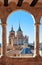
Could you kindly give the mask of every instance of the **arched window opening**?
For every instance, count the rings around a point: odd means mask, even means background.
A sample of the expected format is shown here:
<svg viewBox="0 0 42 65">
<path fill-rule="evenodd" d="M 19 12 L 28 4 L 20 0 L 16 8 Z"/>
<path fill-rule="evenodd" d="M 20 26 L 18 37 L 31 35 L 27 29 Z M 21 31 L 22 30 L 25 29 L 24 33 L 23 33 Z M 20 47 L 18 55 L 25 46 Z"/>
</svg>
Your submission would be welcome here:
<svg viewBox="0 0 42 65">
<path fill-rule="evenodd" d="M 40 28 L 40 37 L 39 40 L 40 38 L 39 47 L 39 53 L 42 58 L 42 18 L 41 16 L 40 23 L 41 23 Z"/>
<path fill-rule="evenodd" d="M 35 21 L 33 16 L 27 12 L 22 10 L 17 10 L 19 11 L 16 11 L 10 14 L 7 19 L 7 49 L 6 54 L 8 57 L 21 58 L 31 58 L 35 57 L 36 51 L 35 44 L 36 46 L 35 42 L 35 40 L 34 36 L 35 38 L 34 33 L 34 23 Z"/>
<path fill-rule="evenodd" d="M 0 58 L 2 55 L 2 29 L 1 22 L 1 18 L 0 20 Z"/>
</svg>

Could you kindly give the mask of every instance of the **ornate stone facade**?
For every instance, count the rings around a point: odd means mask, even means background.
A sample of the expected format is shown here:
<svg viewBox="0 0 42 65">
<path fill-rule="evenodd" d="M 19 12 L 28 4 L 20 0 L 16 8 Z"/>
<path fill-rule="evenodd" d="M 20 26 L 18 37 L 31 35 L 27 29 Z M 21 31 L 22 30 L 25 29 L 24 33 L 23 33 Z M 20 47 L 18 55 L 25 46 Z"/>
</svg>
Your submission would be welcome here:
<svg viewBox="0 0 42 65">
<path fill-rule="evenodd" d="M 12 26 L 9 36 L 9 45 L 13 46 L 14 45 L 23 45 L 24 43 L 24 42 L 28 44 L 28 37 L 25 35 L 24 37 L 23 32 L 21 29 L 20 24 L 17 32 L 16 33 L 18 34 L 15 34 L 15 32 Z"/>
<path fill-rule="evenodd" d="M 25 50 L 24 52 L 23 50 L 23 52 L 24 56 L 28 56 L 31 55 L 32 57 L 32 53 L 33 54 L 28 45 L 28 36 L 26 34 L 24 37 L 23 32 L 21 29 L 20 25 L 19 23 L 19 27 L 15 35 L 15 32 L 12 25 L 11 30 L 9 33 L 9 42 L 7 46 L 7 53 L 5 53 L 9 56 L 11 56 L 15 57 L 13 56 L 17 57 L 15 56 L 21 57 L 19 56 L 23 53 L 21 53 L 23 49 Z M 27 51 L 27 53 L 25 52 L 25 51 Z M 25 49 L 26 49 L 28 50 L 26 50 Z M 30 52 L 29 53 L 29 51 L 30 51 Z"/>
</svg>

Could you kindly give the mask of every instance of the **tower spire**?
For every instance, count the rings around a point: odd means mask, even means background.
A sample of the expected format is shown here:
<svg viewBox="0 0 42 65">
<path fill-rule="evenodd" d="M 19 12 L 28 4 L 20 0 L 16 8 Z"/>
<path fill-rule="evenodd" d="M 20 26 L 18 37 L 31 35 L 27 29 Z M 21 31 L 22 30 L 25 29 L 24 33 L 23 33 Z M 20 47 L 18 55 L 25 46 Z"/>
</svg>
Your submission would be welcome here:
<svg viewBox="0 0 42 65">
<path fill-rule="evenodd" d="M 20 25 L 20 20 L 19 22 L 19 26 L 18 31 L 22 31 Z"/>
<path fill-rule="evenodd" d="M 20 25 L 20 20 L 19 23 L 19 28 L 21 28 Z"/>
<path fill-rule="evenodd" d="M 15 31 L 13 30 L 13 26 L 12 24 L 11 31 L 11 32 Z"/>
<path fill-rule="evenodd" d="M 11 29 L 13 32 L 13 26 L 12 24 L 12 29 Z"/>
</svg>

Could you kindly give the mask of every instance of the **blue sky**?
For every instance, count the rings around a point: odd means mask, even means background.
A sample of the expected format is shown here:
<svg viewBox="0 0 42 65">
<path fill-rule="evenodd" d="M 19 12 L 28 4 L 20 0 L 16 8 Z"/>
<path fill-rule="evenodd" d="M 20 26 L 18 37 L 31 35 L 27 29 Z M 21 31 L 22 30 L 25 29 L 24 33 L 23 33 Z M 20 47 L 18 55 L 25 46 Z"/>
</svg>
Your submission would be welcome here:
<svg viewBox="0 0 42 65">
<path fill-rule="evenodd" d="M 25 11 L 21 10 L 17 10 L 17 11 L 11 13 L 8 17 L 6 23 L 7 21 L 7 40 L 8 42 L 9 32 L 10 31 L 12 26 L 13 26 L 15 32 L 17 32 L 19 25 L 19 21 L 20 23 L 20 25 L 23 32 L 24 36 L 26 35 L 29 36 L 29 43 L 33 42 L 34 40 L 34 24 L 35 20 L 34 19 L 31 15 L 31 14 Z M 41 38 L 42 40 L 42 35 L 40 35 L 40 40 L 41 41 L 42 41 Z M 2 33 L 0 36 L 0 42 L 2 42 L 1 37 Z M 40 34 L 42 33 L 41 28 L 40 30 Z M 42 26 L 41 24 L 40 28 L 42 27 Z M 42 17 L 41 20 L 42 22 Z M 1 30 L 1 27 L 0 29 Z M 1 32 L 2 32 L 3 31 L 1 31 Z"/>
<path fill-rule="evenodd" d="M 21 10 L 14 12 L 10 14 L 7 20 L 7 31 L 10 31 L 13 24 L 14 31 L 16 32 L 17 31 L 19 26 L 19 21 L 20 23 L 20 25 L 24 35 L 30 36 L 29 37 L 29 42 L 33 42 L 34 38 L 34 21 L 32 17 L 29 13 L 28 13 L 24 11 Z M 9 24 L 8 25 L 8 23 L 9 23 Z"/>
<path fill-rule="evenodd" d="M 39 34 L 40 38 L 40 42 L 42 42 L 42 18 L 41 16 L 40 23 L 41 23 L 40 28 L 40 33 Z"/>
</svg>

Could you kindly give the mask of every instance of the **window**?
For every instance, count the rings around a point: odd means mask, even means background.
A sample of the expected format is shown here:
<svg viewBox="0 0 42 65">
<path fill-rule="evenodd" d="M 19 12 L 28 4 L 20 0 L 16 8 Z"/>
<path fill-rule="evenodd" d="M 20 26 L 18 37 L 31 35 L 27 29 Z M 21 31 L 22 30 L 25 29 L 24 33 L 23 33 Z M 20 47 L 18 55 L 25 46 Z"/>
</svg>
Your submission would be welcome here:
<svg viewBox="0 0 42 65">
<path fill-rule="evenodd" d="M 0 58 L 2 55 L 2 29 L 1 22 L 1 18 L 0 20 Z"/>
<path fill-rule="evenodd" d="M 35 56 L 36 52 L 35 54 L 36 49 L 35 46 L 34 31 L 34 23 L 35 21 L 33 16 L 27 12 L 22 10 L 17 10 L 19 11 L 16 11 L 10 14 L 7 19 L 7 50 L 6 55 L 10 57 L 19 58 L 26 58 L 31 57 L 31 58 Z"/>
<path fill-rule="evenodd" d="M 41 16 L 40 23 L 41 23 L 40 28 L 40 40 L 39 49 L 39 53 L 42 58 L 42 18 Z"/>
</svg>

